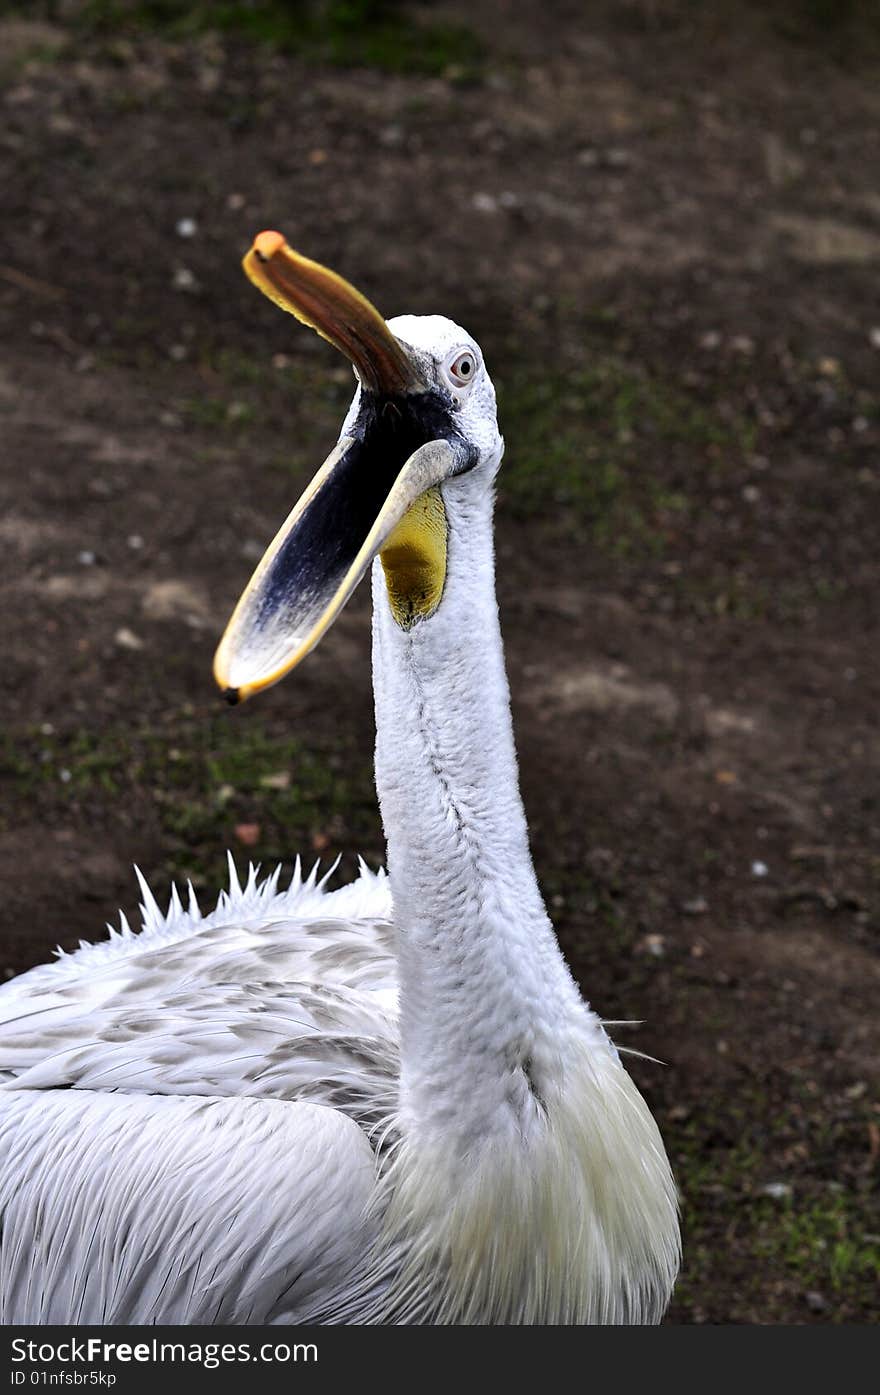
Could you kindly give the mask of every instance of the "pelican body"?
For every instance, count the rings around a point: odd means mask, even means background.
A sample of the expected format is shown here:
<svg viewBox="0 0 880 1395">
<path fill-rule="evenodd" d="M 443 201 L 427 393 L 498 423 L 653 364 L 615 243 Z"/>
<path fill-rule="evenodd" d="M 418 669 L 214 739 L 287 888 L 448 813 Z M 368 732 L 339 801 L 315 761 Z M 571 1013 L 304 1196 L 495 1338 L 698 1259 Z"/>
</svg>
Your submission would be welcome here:
<svg viewBox="0 0 880 1395">
<path fill-rule="evenodd" d="M 344 351 L 359 381 L 337 445 L 276 536 L 246 589 L 216 653 L 215 677 L 229 700 L 240 701 L 281 678 L 316 645 L 367 570 L 372 572 L 377 788 L 387 842 L 387 874 L 368 872 L 337 892 L 296 868 L 291 885 L 235 876 L 210 915 L 174 895 L 165 915 L 143 884 L 143 924 L 29 972 L 0 989 L 0 1315 L 2 1323 L 653 1323 L 663 1316 L 680 1253 L 675 1187 L 657 1126 L 597 1016 L 583 1000 L 562 956 L 535 879 L 520 793 L 494 583 L 493 491 L 503 452 L 492 385 L 475 340 L 446 318 L 404 316 L 388 322 L 342 278 L 295 253 L 278 233 L 260 234 L 244 265 L 259 289 Z"/>
</svg>

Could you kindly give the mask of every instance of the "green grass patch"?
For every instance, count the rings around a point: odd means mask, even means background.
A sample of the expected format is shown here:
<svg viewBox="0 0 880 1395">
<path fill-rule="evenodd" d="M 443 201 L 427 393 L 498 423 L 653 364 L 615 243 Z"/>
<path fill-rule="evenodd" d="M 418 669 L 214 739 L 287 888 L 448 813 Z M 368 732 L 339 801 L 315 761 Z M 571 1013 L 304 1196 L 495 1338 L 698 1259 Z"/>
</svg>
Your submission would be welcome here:
<svg viewBox="0 0 880 1395">
<path fill-rule="evenodd" d="M 725 456 L 738 457 L 754 444 L 754 427 L 745 417 L 723 415 L 676 384 L 639 369 L 617 356 L 606 356 L 595 364 L 563 374 L 536 373 L 533 365 L 516 367 L 499 385 L 499 413 L 509 447 L 498 486 L 502 507 L 515 516 L 555 518 L 564 531 L 580 530 L 599 546 L 620 556 L 642 551 L 662 552 L 666 529 L 678 528 L 691 506 L 688 477 L 694 470 L 723 468 Z"/>
<path fill-rule="evenodd" d="M 392 72 L 450 76 L 460 80 L 477 76 L 484 57 L 482 45 L 466 26 L 417 19 L 397 0 L 247 0 L 210 2 L 206 0 L 83 0 L 68 10 L 70 21 L 92 35 L 115 37 L 151 31 L 177 40 L 209 32 L 221 32 L 332 65 L 370 67 Z"/>
<path fill-rule="evenodd" d="M 176 404 L 185 421 L 193 425 L 224 430 L 241 431 L 254 421 L 257 410 L 252 402 L 236 399 L 218 398 L 206 395 L 198 397 L 179 399 Z"/>
<path fill-rule="evenodd" d="M 729 1090 L 725 1096 L 707 1097 L 686 1121 L 665 1123 L 664 1133 L 682 1199 L 684 1262 L 675 1301 L 684 1311 L 701 1308 L 705 1295 L 717 1288 L 717 1272 L 736 1273 L 737 1309 L 713 1320 L 747 1321 L 750 1312 L 762 1311 L 762 1321 L 782 1320 L 773 1312 L 773 1302 L 790 1315 L 793 1299 L 801 1301 L 807 1317 L 807 1293 L 819 1293 L 826 1304 L 824 1321 L 865 1320 L 870 1312 L 880 1264 L 878 1196 L 865 1177 L 833 1180 L 840 1155 L 851 1156 L 851 1138 L 866 1136 L 867 1113 L 852 1105 L 852 1117 L 823 1112 L 815 1097 L 788 1080 L 786 1101 L 752 1080 Z M 779 1182 L 790 1190 L 778 1197 L 768 1193 L 768 1184 Z"/>
<path fill-rule="evenodd" d="M 876 1282 L 880 1273 L 880 1240 L 867 1230 L 862 1198 L 844 1189 L 829 1191 L 824 1197 L 809 1198 L 800 1203 L 795 1196 L 780 1206 L 764 1199 L 754 1210 L 757 1226 L 756 1249 L 768 1265 L 779 1266 L 810 1281 L 810 1285 L 835 1296 Z"/>
<path fill-rule="evenodd" d="M 31 68 L 57 63 L 65 53 L 68 41 L 67 35 L 53 36 L 47 25 L 45 33 L 40 33 L 40 25 L 35 25 L 32 33 L 24 27 L 24 32 L 15 35 L 16 42 L 11 44 L 6 41 L 0 55 L 0 77 L 4 81 L 11 81 Z M 0 6 L 0 19 L 6 11 Z M 4 33 L 4 42 L 9 39 Z"/>
<path fill-rule="evenodd" d="M 311 356 L 285 355 L 282 367 L 261 357 L 224 349 L 203 351 L 197 358 L 199 380 L 190 380 L 199 390 L 195 393 L 169 393 L 168 403 L 188 426 L 205 429 L 221 445 L 228 435 L 244 434 L 260 441 L 261 459 L 265 459 L 266 446 L 272 442 L 272 455 L 281 454 L 296 473 L 303 468 L 314 472 L 319 462 L 315 458 L 302 459 L 302 436 L 325 442 L 327 453 L 335 442 L 356 385 L 351 370 Z M 167 379 L 177 381 L 178 375 L 166 361 L 159 360 L 157 366 Z"/>
<path fill-rule="evenodd" d="M 250 859 L 266 864 L 289 863 L 295 855 L 331 857 L 342 851 L 361 852 L 375 862 L 381 859 L 383 846 L 373 781 L 371 740 L 359 745 L 341 732 L 322 744 L 311 732 L 308 743 L 272 731 L 256 714 L 243 713 L 176 713 L 162 724 L 50 733 L 35 728 L 0 740 L 0 772 L 13 790 L 70 819 L 111 795 L 113 802 L 141 808 L 158 822 L 167 855 L 161 870 L 168 875 L 220 887 L 225 880 L 225 853 L 227 846 L 243 861 Z M 241 841 L 242 826 L 253 841 Z"/>
</svg>

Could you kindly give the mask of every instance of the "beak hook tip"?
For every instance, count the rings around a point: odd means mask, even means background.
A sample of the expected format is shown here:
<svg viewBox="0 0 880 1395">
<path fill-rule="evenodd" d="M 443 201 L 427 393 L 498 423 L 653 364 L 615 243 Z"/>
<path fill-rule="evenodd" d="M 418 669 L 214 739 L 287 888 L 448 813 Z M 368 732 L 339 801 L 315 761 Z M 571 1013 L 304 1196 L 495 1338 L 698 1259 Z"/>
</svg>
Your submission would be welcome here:
<svg viewBox="0 0 880 1395">
<path fill-rule="evenodd" d="M 273 230 L 265 230 L 257 235 L 253 244 L 253 251 L 256 258 L 260 263 L 265 264 L 269 262 L 276 252 L 286 244 L 283 234 Z"/>
</svg>

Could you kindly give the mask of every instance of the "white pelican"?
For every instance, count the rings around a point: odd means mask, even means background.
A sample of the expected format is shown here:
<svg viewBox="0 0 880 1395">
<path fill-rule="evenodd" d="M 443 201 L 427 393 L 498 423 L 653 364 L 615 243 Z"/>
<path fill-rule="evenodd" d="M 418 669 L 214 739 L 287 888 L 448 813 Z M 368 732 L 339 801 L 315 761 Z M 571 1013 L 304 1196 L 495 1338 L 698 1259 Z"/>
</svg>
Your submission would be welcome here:
<svg viewBox="0 0 880 1395">
<path fill-rule="evenodd" d="M 494 584 L 492 489 L 503 451 L 492 384 L 475 340 L 447 318 L 405 316 L 389 322 L 336 274 L 294 253 L 277 233 L 260 234 L 244 265 L 260 289 L 344 351 L 359 381 L 337 445 L 284 524 L 245 591 L 216 654 L 215 676 L 233 701 L 278 680 L 317 643 L 372 562 L 377 786 L 388 844 L 388 876 L 368 873 L 336 893 L 296 871 L 291 887 L 235 878 L 210 916 L 173 896 L 166 916 L 143 887 L 144 925 L 35 969 L 0 989 L 0 1321 L 7 1323 L 240 1323 L 299 1322 L 644 1323 L 659 1321 L 669 1300 L 680 1255 L 676 1191 L 656 1124 L 596 1015 L 582 999 L 563 959 L 536 884 L 520 795 Z"/>
</svg>

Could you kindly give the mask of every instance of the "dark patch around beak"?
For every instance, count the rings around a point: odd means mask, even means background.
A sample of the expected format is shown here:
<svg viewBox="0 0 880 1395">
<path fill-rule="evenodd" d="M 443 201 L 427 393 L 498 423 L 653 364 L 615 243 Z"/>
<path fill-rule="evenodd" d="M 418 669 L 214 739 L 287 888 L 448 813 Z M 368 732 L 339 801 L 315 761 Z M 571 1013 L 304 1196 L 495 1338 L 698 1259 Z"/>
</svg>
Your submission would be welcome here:
<svg viewBox="0 0 880 1395">
<path fill-rule="evenodd" d="M 405 464 L 420 447 L 436 439 L 450 442 L 461 462 L 459 474 L 476 464 L 476 454 L 455 431 L 448 405 L 437 391 L 395 396 L 377 396 L 362 389 L 362 408 L 352 430 L 354 439 L 302 513 L 273 560 L 263 588 L 255 624 L 259 629 L 293 601 L 302 616 L 320 613 L 328 597 L 342 581 L 367 538 Z"/>
</svg>

